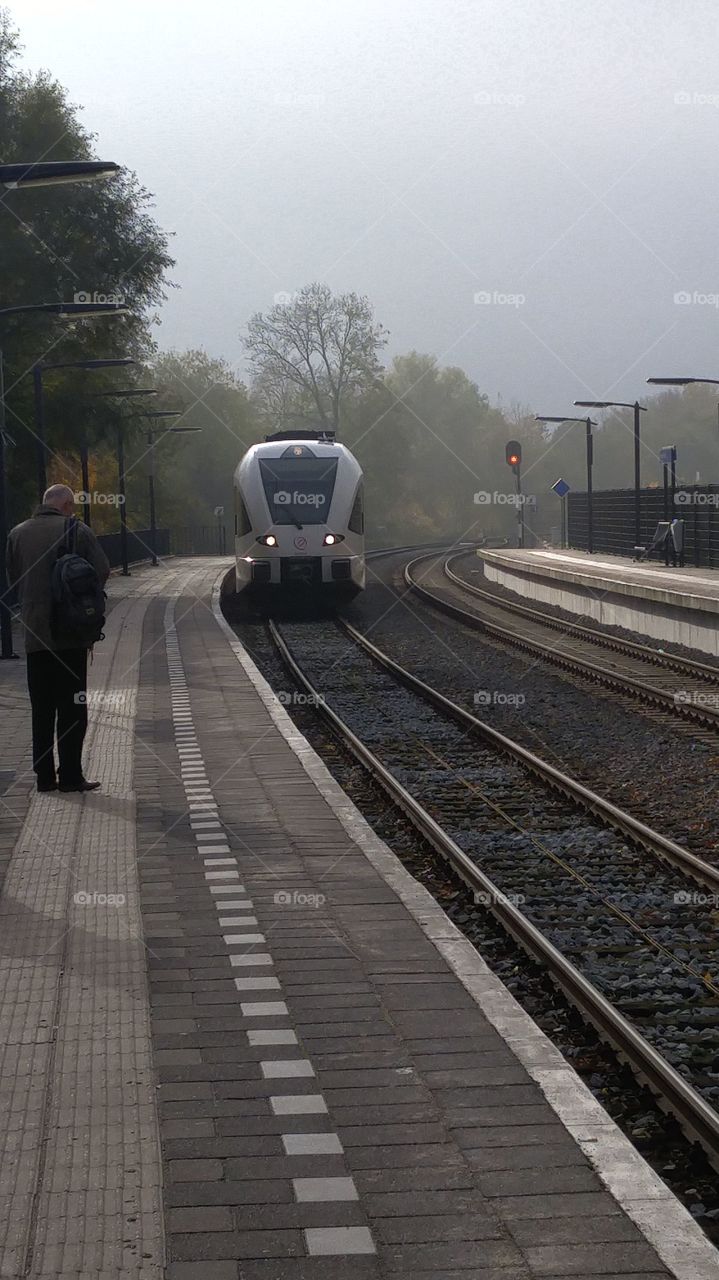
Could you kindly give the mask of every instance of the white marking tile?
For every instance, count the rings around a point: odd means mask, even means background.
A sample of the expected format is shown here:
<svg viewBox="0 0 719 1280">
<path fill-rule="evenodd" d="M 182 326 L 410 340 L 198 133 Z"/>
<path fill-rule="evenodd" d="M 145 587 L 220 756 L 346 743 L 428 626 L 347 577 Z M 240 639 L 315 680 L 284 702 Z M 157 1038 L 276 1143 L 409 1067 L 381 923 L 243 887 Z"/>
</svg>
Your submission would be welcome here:
<svg viewBox="0 0 719 1280">
<path fill-rule="evenodd" d="M 218 918 L 218 923 L 221 928 L 237 927 L 254 926 L 258 924 L 256 916 L 227 916 Z M 225 906 L 224 902 L 222 905 Z"/>
<path fill-rule="evenodd" d="M 213 879 L 217 880 L 221 879 L 225 880 L 232 879 L 239 880 L 239 872 L 236 870 L 227 870 L 221 871 L 205 872 L 205 878 L 209 880 Z"/>
<path fill-rule="evenodd" d="M 303 1178 L 293 1179 L 293 1188 L 296 1200 L 300 1203 L 320 1203 L 332 1201 L 357 1201 L 359 1197 L 354 1181 L 352 1177 L 322 1177 L 318 1178 Z"/>
<path fill-rule="evenodd" d="M 263 933 L 256 933 L 246 933 L 223 935 L 223 940 L 227 946 L 252 944 L 267 941 Z"/>
<path fill-rule="evenodd" d="M 203 845 L 198 848 L 198 852 L 205 854 L 230 854 L 231 850 L 228 844 L 219 844 L 215 845 Z M 214 859 L 218 862 L 237 864 L 237 858 L 233 856 L 228 858 Z"/>
<path fill-rule="evenodd" d="M 243 892 L 243 886 L 236 884 L 232 884 L 230 885 L 215 885 L 210 887 L 210 893 L 215 894 L 232 893 Z M 217 906 L 223 908 L 229 905 L 226 901 L 222 903 L 218 903 Z"/>
<path fill-rule="evenodd" d="M 233 910 L 250 910 L 253 906 L 251 900 L 241 899 L 239 900 L 217 902 L 215 905 L 218 910 L 232 909 Z M 232 891 L 242 893 L 246 892 L 243 885 L 234 885 Z"/>
<path fill-rule="evenodd" d="M 248 1017 L 259 1017 L 288 1016 L 287 1004 L 283 1001 L 267 1001 L 265 1002 L 241 1002 L 240 1007 L 242 1015 Z"/>
<path fill-rule="evenodd" d="M 230 962 L 233 967 L 270 966 L 274 964 L 272 957 L 267 953 L 258 953 L 260 952 L 247 955 L 234 955 L 230 956 Z"/>
<path fill-rule="evenodd" d="M 218 825 L 213 824 L 211 830 L 199 830 L 194 820 L 192 823 L 196 841 L 210 841 L 219 839 L 222 834 L 222 828 Z"/>
<path fill-rule="evenodd" d="M 260 1064 L 263 1075 L 265 1079 L 311 1077 L 315 1075 L 314 1069 L 310 1061 L 298 1059 L 298 1060 L 279 1061 L 271 1060 L 261 1062 Z"/>
<path fill-rule="evenodd" d="M 207 857 L 203 859 L 203 864 L 209 867 L 209 866 L 236 865 L 238 860 L 234 857 Z M 210 850 L 202 850 L 209 852 Z"/>
<path fill-rule="evenodd" d="M 341 1256 L 365 1254 L 374 1254 L 376 1250 L 369 1228 L 361 1226 L 348 1227 L 306 1228 L 304 1233 L 307 1250 L 310 1256 Z"/>
<path fill-rule="evenodd" d="M 328 1110 L 326 1102 L 321 1094 L 303 1094 L 299 1095 L 277 1095 L 270 1097 L 270 1103 L 274 1114 L 278 1116 L 289 1115 L 316 1114 L 327 1114 Z"/>
<path fill-rule="evenodd" d="M 295 1155 L 299 1156 L 319 1154 L 325 1155 L 338 1154 L 343 1154 L 343 1147 L 337 1134 L 331 1133 L 295 1133 L 281 1135 L 285 1153 L 289 1156 Z"/>
<path fill-rule="evenodd" d="M 280 984 L 278 978 L 267 976 L 258 976 L 247 978 L 235 978 L 234 980 L 237 990 L 280 990 Z"/>
<path fill-rule="evenodd" d="M 296 1045 L 298 1041 L 296 1033 L 289 1029 L 247 1030 L 248 1042 L 250 1046 L 255 1047 L 269 1045 Z"/>
</svg>

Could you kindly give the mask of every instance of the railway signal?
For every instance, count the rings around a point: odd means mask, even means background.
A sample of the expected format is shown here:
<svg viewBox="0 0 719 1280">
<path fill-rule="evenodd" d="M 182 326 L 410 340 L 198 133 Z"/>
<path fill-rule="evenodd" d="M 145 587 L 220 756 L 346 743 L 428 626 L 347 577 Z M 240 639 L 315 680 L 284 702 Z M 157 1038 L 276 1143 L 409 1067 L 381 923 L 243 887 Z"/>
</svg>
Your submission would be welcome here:
<svg viewBox="0 0 719 1280">
<path fill-rule="evenodd" d="M 517 533 L 518 547 L 523 550 L 525 543 L 524 507 L 522 499 L 521 482 L 521 472 L 522 450 L 521 443 L 515 440 L 509 440 L 505 446 L 505 456 L 507 464 L 513 471 L 516 482 L 517 508 Z"/>
<path fill-rule="evenodd" d="M 522 458 L 522 451 L 521 444 L 515 440 L 511 440 L 506 443 L 505 450 L 506 461 L 513 471 L 515 475 L 519 477 Z"/>
</svg>

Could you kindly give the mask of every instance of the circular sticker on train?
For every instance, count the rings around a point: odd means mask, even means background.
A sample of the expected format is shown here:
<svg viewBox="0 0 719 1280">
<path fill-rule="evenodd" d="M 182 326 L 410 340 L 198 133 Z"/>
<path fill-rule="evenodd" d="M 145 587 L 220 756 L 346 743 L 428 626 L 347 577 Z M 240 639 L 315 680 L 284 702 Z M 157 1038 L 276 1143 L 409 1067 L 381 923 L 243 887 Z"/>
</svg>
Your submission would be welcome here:
<svg viewBox="0 0 719 1280">
<path fill-rule="evenodd" d="M 299 536 L 294 538 L 294 545 L 296 549 L 301 550 L 305 550 L 307 547 L 307 540 L 305 536 Z"/>
</svg>

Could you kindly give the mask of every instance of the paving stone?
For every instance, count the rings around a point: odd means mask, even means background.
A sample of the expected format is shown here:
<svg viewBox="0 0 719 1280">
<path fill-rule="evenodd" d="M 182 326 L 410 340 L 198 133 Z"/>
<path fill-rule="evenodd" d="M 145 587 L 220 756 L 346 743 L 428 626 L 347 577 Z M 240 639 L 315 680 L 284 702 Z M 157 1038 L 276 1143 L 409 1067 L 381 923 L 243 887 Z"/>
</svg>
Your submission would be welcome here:
<svg viewBox="0 0 719 1280">
<path fill-rule="evenodd" d="M 388 1216 L 375 1225 L 378 1237 L 384 1244 L 462 1241 L 477 1241 L 502 1239 L 505 1233 L 496 1219 L 490 1215 L 467 1212 L 436 1215 Z"/>
<path fill-rule="evenodd" d="M 234 1226 L 233 1215 L 229 1208 L 202 1206 L 203 1207 L 175 1209 L 170 1210 L 167 1217 L 167 1225 L 169 1233 L 211 1232 L 232 1230 Z"/>
<path fill-rule="evenodd" d="M 537 1276 L 558 1275 L 572 1276 L 592 1268 L 594 1274 L 615 1277 L 650 1269 L 656 1263 L 656 1253 L 646 1244 L 625 1241 L 621 1243 L 602 1242 L 600 1249 L 596 1243 L 538 1246 L 526 1246 L 525 1253 L 529 1264 Z"/>
<path fill-rule="evenodd" d="M 207 1259 L 230 1260 L 300 1256 L 305 1254 L 301 1232 L 292 1230 L 248 1231 L 236 1231 L 230 1232 L 193 1233 L 173 1235 L 170 1241 L 173 1260 L 184 1261 L 203 1261 Z"/>
<path fill-rule="evenodd" d="M 194 1182 L 213 1181 L 223 1177 L 223 1166 L 221 1161 L 217 1159 L 190 1159 L 188 1160 L 171 1160 L 168 1165 L 168 1174 L 172 1182 Z"/>
<path fill-rule="evenodd" d="M 583 1216 L 575 1218 L 564 1217 L 548 1219 L 531 1218 L 512 1222 L 510 1226 L 511 1232 L 520 1247 L 528 1246 L 601 1243 L 637 1240 L 637 1227 L 622 1212 L 611 1215 L 596 1217 Z"/>
<path fill-rule="evenodd" d="M 600 1192 L 603 1186 L 594 1171 L 587 1167 L 568 1166 L 563 1168 L 539 1168 L 528 1170 L 495 1171 L 477 1174 L 477 1182 L 483 1193 L 489 1197 L 500 1197 L 525 1195 L 532 1196 L 540 1192 L 547 1195 L 557 1192 L 562 1194 Z"/>
<path fill-rule="evenodd" d="M 503 1280 L 501 1268 L 522 1267 L 523 1259 L 518 1249 L 511 1244 L 501 1240 L 483 1240 L 480 1245 L 477 1241 L 410 1244 L 387 1246 L 382 1249 L 381 1258 L 383 1268 L 405 1274 L 448 1271 L 454 1268 L 467 1269 L 476 1268 L 478 1264 L 486 1268 L 489 1274 L 496 1275 Z"/>
<path fill-rule="evenodd" d="M 596 1192 L 565 1194 L 543 1194 L 521 1195 L 499 1198 L 493 1201 L 493 1208 L 503 1220 L 545 1218 L 554 1219 L 564 1217 L 604 1216 L 621 1213 L 619 1207 L 613 1197 L 605 1192 Z"/>
<path fill-rule="evenodd" d="M 267 1206 L 290 1203 L 294 1201 L 290 1176 L 285 1179 L 266 1179 L 256 1182 L 250 1180 L 234 1181 L 230 1179 L 210 1182 L 181 1182 L 167 1188 L 165 1199 L 168 1206 L 184 1206 L 195 1207 L 206 1205 L 248 1206 L 257 1204 Z"/>
</svg>

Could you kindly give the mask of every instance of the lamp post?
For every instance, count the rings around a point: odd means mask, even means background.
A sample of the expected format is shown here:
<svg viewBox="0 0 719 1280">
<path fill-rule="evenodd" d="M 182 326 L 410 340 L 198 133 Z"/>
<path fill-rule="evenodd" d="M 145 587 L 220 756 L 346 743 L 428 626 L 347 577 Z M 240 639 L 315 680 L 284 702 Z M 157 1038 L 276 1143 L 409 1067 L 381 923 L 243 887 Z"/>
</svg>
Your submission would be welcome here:
<svg viewBox="0 0 719 1280">
<path fill-rule="evenodd" d="M 7 531 L 7 489 L 5 455 L 6 440 L 5 427 L 4 377 L 2 355 L 0 350 L 0 656 L 3 660 L 19 657 L 13 652 L 12 637 L 12 619 L 8 598 L 9 586 L 7 576 L 6 553 Z"/>
<path fill-rule="evenodd" d="M 128 397 L 151 395 L 156 395 L 157 391 L 153 388 L 122 388 L 102 391 L 102 392 L 91 393 L 91 398 Z M 87 495 L 89 488 L 89 461 L 87 441 L 83 439 L 80 449 L 83 489 Z M 84 506 L 84 520 L 89 526 L 90 522 L 90 506 L 89 501 Z M 126 363 L 136 363 L 130 360 Z M 122 532 L 122 518 L 121 520 L 121 534 Z M 121 360 L 116 363 L 123 363 Z"/>
<path fill-rule="evenodd" d="M 671 387 L 673 386 L 680 387 L 697 384 L 719 386 L 719 379 L 715 379 L 699 377 L 651 377 L 647 379 L 647 384 Z M 718 418 L 718 427 L 719 425 L 719 401 L 717 402 Z"/>
<path fill-rule="evenodd" d="M 112 176 L 120 171 L 120 166 L 115 162 L 79 160 L 81 161 L 50 161 L 4 164 L 0 164 L 0 184 L 11 190 L 21 190 L 26 188 L 83 182 L 90 182 Z"/>
<path fill-rule="evenodd" d="M 155 442 L 153 438 L 160 431 L 148 426 L 147 433 L 147 442 L 150 459 L 150 463 L 148 471 L 148 484 L 150 531 L 151 563 L 154 568 L 159 564 L 156 549 L 156 517 L 154 459 L 154 448 Z M 183 411 L 149 411 L 139 416 L 154 419 L 161 418 L 165 419 L 175 417 L 182 416 Z M 167 432 L 175 434 L 181 434 L 199 432 L 201 427 L 168 427 Z"/>
<path fill-rule="evenodd" d="M 127 525 L 124 424 L 121 418 L 117 428 L 117 442 L 116 446 L 118 474 L 118 490 L 120 514 L 120 537 L 122 572 L 122 576 L 129 576 Z M 143 395 L 157 395 L 157 390 L 153 388 L 121 388 L 98 393 L 99 396 L 123 398 L 130 398 Z"/>
<path fill-rule="evenodd" d="M 12 649 L 11 617 L 8 600 L 8 589 L 6 555 L 7 527 L 7 483 L 5 457 L 6 438 L 4 429 L 6 420 L 4 382 L 3 352 L 0 346 L 0 572 L 0 658 L 11 658 L 15 656 Z M 0 309 L 0 320 L 18 315 L 31 314 L 49 314 L 61 318 L 75 318 L 88 314 L 88 308 L 82 304 L 46 303 L 15 306 Z"/>
<path fill-rule="evenodd" d="M 35 387 L 35 410 L 36 432 L 40 423 L 39 439 L 44 439 L 44 414 L 43 377 L 48 372 L 63 369 L 76 368 L 90 371 L 108 367 L 124 367 L 136 364 L 134 358 L 127 357 L 123 358 L 93 359 L 53 363 L 38 363 L 32 367 Z M 83 492 L 87 495 L 89 489 L 88 454 L 86 442 L 83 438 L 80 448 Z M 42 449 L 42 461 L 38 458 L 37 466 L 38 484 L 44 479 L 44 443 Z M 83 504 L 83 518 L 86 524 L 90 526 L 90 505 L 88 499 Z M 46 486 L 43 482 L 42 493 Z"/>
<path fill-rule="evenodd" d="M 37 483 L 40 501 L 46 487 L 46 449 L 44 425 L 43 371 L 47 367 L 63 367 L 58 365 L 46 366 L 41 362 L 37 362 L 33 367 L 36 453 Z M 124 316 L 130 313 L 128 309 L 118 304 L 92 303 L 57 304 L 60 309 L 52 312 L 64 319 L 71 320 L 104 316 Z M 55 304 L 49 304 L 48 308 L 42 307 L 36 309 L 47 310 Z"/>
<path fill-rule="evenodd" d="M 632 403 L 600 401 L 574 401 L 575 407 L 596 408 L 627 408 L 633 410 L 634 420 L 633 427 L 634 449 L 634 503 L 635 525 L 635 545 L 641 545 L 641 470 L 640 447 L 640 414 L 647 409 L 636 400 Z"/>
<path fill-rule="evenodd" d="M 535 421 L 554 423 L 581 422 L 585 424 L 586 432 L 586 464 L 587 486 L 587 517 L 588 525 L 587 548 L 590 555 L 593 551 L 593 497 L 592 478 L 593 456 L 593 442 L 592 427 L 598 425 L 589 416 L 585 418 L 575 417 L 565 417 L 541 415 L 535 415 Z"/>
<path fill-rule="evenodd" d="M 114 162 L 80 160 L 55 162 L 48 161 L 0 165 L 0 182 L 8 191 L 73 182 L 89 182 L 111 176 L 119 171 L 119 166 Z M 7 488 L 5 458 L 5 403 L 3 357 L 0 348 L 0 660 L 16 658 L 12 645 L 12 619 L 9 606 L 6 555 L 7 527 Z M 68 316 L 64 304 L 38 304 L 0 309 L 0 317 L 34 311 L 51 311 L 60 316 Z"/>
</svg>

